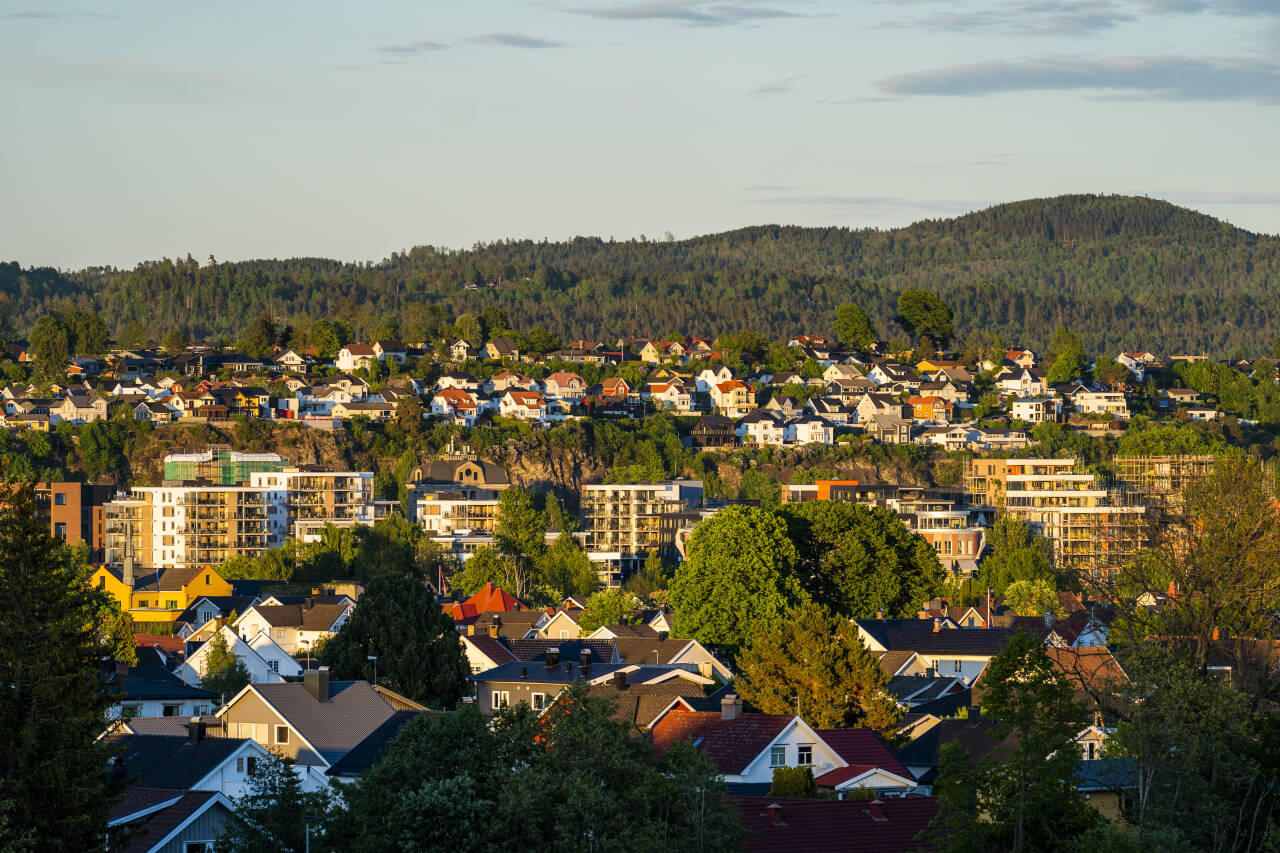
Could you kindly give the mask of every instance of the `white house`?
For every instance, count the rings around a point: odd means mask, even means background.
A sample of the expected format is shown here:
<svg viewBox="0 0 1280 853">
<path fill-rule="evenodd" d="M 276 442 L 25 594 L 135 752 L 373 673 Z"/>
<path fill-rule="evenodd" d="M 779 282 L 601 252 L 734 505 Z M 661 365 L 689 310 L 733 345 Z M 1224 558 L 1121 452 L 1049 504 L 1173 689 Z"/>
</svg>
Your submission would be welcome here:
<svg viewBox="0 0 1280 853">
<path fill-rule="evenodd" d="M 218 627 L 216 633 L 225 638 L 229 650 L 244 663 L 250 674 L 251 680 L 256 683 L 280 683 L 289 678 L 302 677 L 303 667 L 264 631 L 246 639 L 240 636 L 225 624 Z M 208 654 L 211 650 L 210 640 L 190 654 L 174 673 L 191 684 L 199 684 L 206 671 Z"/>
<path fill-rule="evenodd" d="M 793 419 L 784 425 L 784 441 L 800 444 L 809 444 L 814 443 L 830 445 L 834 442 L 834 426 L 821 418 L 809 416 L 804 416 Z"/>
<path fill-rule="evenodd" d="M 708 367 L 702 370 L 695 378 L 695 386 L 697 391 L 703 393 L 710 393 L 715 386 L 730 381 L 734 378 L 732 370 L 727 366 L 722 364 Z"/>
<path fill-rule="evenodd" d="M 510 389 L 503 394 L 499 403 L 499 414 L 505 417 L 530 422 L 541 422 L 546 418 L 547 410 L 546 402 L 541 394 L 535 391 L 529 391 Z"/>
</svg>

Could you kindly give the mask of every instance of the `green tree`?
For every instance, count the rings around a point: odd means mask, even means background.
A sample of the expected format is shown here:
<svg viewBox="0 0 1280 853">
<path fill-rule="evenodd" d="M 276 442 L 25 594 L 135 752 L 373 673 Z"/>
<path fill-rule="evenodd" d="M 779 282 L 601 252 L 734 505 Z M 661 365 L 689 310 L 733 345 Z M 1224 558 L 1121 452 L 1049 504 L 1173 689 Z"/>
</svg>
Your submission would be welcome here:
<svg viewBox="0 0 1280 853">
<path fill-rule="evenodd" d="M 160 344 L 163 350 L 168 353 L 173 354 L 183 351 L 187 345 L 187 338 L 179 328 L 172 328 L 161 339 Z"/>
<path fill-rule="evenodd" d="M 407 394 L 398 401 L 396 411 L 396 422 L 408 436 L 413 437 L 420 435 L 424 427 L 423 420 L 424 412 L 421 400 L 415 394 Z"/>
<path fill-rule="evenodd" d="M 336 678 L 372 680 L 374 667 L 367 657 L 376 654 L 379 683 L 414 700 L 435 708 L 452 708 L 468 690 L 467 679 L 470 669 L 454 624 L 421 581 L 400 572 L 382 571 L 372 578 L 350 617 L 324 647 L 320 656 L 322 662 L 332 667 Z"/>
<path fill-rule="evenodd" d="M 304 792 L 299 776 L 294 772 L 292 760 L 272 756 L 257 759 L 250 774 L 248 790 L 233 802 L 236 819 L 227 823 L 214 848 L 219 853 L 304 853 L 318 836 L 333 805 L 328 791 Z"/>
<path fill-rule="evenodd" d="M 85 472 L 90 480 L 97 481 L 109 475 L 116 483 L 123 483 L 128 479 L 129 461 L 126 451 L 129 435 L 129 426 L 113 421 L 97 420 L 88 423 L 80 428 L 78 445 Z"/>
<path fill-rule="evenodd" d="M 895 514 L 884 508 L 829 501 L 810 501 L 788 505 L 784 510 L 792 540 L 797 544 L 800 572 L 810 596 L 845 617 L 871 617 L 880 609 L 893 616 L 914 615 L 921 603 L 941 592 L 945 577 L 934 549 L 922 538 L 910 532 Z"/>
<path fill-rule="evenodd" d="M 150 337 L 148 330 L 143 324 L 135 320 L 125 325 L 118 337 L 118 341 L 122 346 L 132 348 L 142 347 L 146 345 Z"/>
<path fill-rule="evenodd" d="M 507 590 L 518 598 L 525 599 L 539 581 L 537 569 L 546 552 L 546 522 L 534 506 L 531 495 L 524 491 L 513 487 L 504 490 L 499 498 L 498 516 L 494 539 L 496 548 L 511 564 L 511 587 Z"/>
<path fill-rule="evenodd" d="M 630 576 L 624 584 L 624 588 L 632 594 L 646 601 L 650 601 L 655 593 L 667 589 L 671 579 L 671 573 L 668 565 L 656 549 L 651 548 L 641 569 Z"/>
<path fill-rule="evenodd" d="M 29 353 L 34 361 L 36 374 L 47 381 L 65 375 L 65 368 L 68 360 L 74 353 L 74 340 L 70 329 L 62 318 L 56 314 L 46 314 L 38 319 L 29 333 Z"/>
<path fill-rule="evenodd" d="M 840 305 L 837 310 L 833 328 L 839 340 L 843 344 L 865 350 L 871 346 L 877 339 L 877 333 L 874 325 L 867 313 L 859 306 L 851 304 Z"/>
<path fill-rule="evenodd" d="M 1064 326 L 1059 326 L 1055 331 L 1050 342 L 1050 351 L 1054 357 L 1053 362 L 1046 375 L 1046 381 L 1052 384 L 1064 383 L 1083 376 L 1088 366 L 1088 362 L 1081 339 Z"/>
<path fill-rule="evenodd" d="M 735 688 L 743 699 L 763 713 L 782 714 L 797 713 L 814 728 L 868 727 L 892 739 L 903 712 L 885 689 L 888 679 L 875 657 L 866 650 L 851 619 L 834 614 L 817 603 L 809 602 L 791 609 L 780 625 L 755 631 L 747 648 L 740 654 Z"/>
<path fill-rule="evenodd" d="M 1050 612 L 1056 616 L 1066 615 L 1062 606 L 1055 587 L 1045 579 L 1036 580 L 1019 580 L 1009 583 L 1004 592 L 1005 602 L 1020 616 L 1042 616 Z"/>
<path fill-rule="evenodd" d="M 747 470 L 742 472 L 739 490 L 737 496 L 739 500 L 752 500 L 759 501 L 762 508 L 769 509 L 777 509 L 781 502 L 781 487 L 777 480 L 765 473 L 757 470 Z"/>
<path fill-rule="evenodd" d="M 470 314 L 462 314 L 455 319 L 455 331 L 456 337 L 463 339 L 473 346 L 479 347 L 484 341 L 483 329 L 478 318 Z"/>
<path fill-rule="evenodd" d="M 350 329 L 343 324 L 326 318 L 320 318 L 312 324 L 308 336 L 311 346 L 315 348 L 317 356 L 324 359 L 332 359 L 337 355 L 341 348 L 351 342 L 352 336 Z"/>
<path fill-rule="evenodd" d="M 626 617 L 635 605 L 634 597 L 628 592 L 619 588 L 596 592 L 587 602 L 585 608 L 577 620 L 582 633 L 590 633 L 600 626 L 625 624 Z"/>
<path fill-rule="evenodd" d="M 115 601 L 108 599 L 100 607 L 98 615 L 98 623 L 100 627 L 100 635 L 106 657 L 133 666 L 137 666 L 136 640 L 134 633 L 134 623 L 129 613 L 119 608 Z M 85 555 L 81 553 L 78 558 L 83 560 Z"/>
<path fill-rule="evenodd" d="M 562 534 L 546 552 L 539 570 L 547 597 L 554 601 L 561 601 L 569 597 L 584 597 L 592 595 L 600 586 L 599 574 L 596 567 L 572 535 Z"/>
<path fill-rule="evenodd" d="M 460 569 L 451 579 L 452 586 L 467 595 L 474 594 L 489 582 L 510 592 L 512 585 L 512 569 L 510 561 L 491 546 L 480 546 L 463 563 Z"/>
<path fill-rule="evenodd" d="M 1103 819 L 1081 799 L 1075 780 L 1080 753 L 1074 739 L 1085 723 L 1084 707 L 1073 701 L 1074 685 L 1053 666 L 1041 642 L 1024 632 L 1017 632 L 1003 652 L 992 659 L 984 676 L 983 715 L 997 721 L 993 736 L 1011 742 L 1005 757 L 990 757 L 970 768 L 954 744 L 946 752 L 938 780 L 939 813 L 931 827 L 945 850 L 963 853 L 1002 850 L 1016 852 L 1076 849 L 1069 844 Z"/>
<path fill-rule="evenodd" d="M 563 534 L 570 534 L 577 531 L 578 527 L 576 518 L 567 511 L 558 497 L 554 492 L 548 492 L 544 509 L 547 529 L 551 531 L 557 531 Z"/>
<path fill-rule="evenodd" d="M 41 518 L 30 486 L 6 493 L 0 504 L 0 645 L 0 802 L 9 802 L 8 818 L 13 836 L 26 835 L 35 839 L 34 850 L 88 850 L 100 848 L 116 791 L 104 782 L 110 748 L 97 740 L 114 700 L 99 677 L 104 648 L 98 616 L 111 604 L 105 593 L 89 587 L 89 569 L 76 551 L 50 536 L 48 522 Z"/>
<path fill-rule="evenodd" d="M 218 630 L 209 641 L 209 651 L 205 659 L 205 671 L 200 683 L 203 688 L 219 695 L 223 703 L 234 697 L 247 685 L 251 682 L 251 674 L 243 660 L 233 653 L 224 635 Z"/>
<path fill-rule="evenodd" d="M 773 797 L 808 798 L 816 798 L 818 794 L 816 781 L 811 767 L 778 767 L 773 769 L 773 776 L 770 790 L 768 796 Z"/>
<path fill-rule="evenodd" d="M 1115 390 L 1132 382 L 1134 377 L 1127 367 L 1109 358 L 1099 358 L 1095 363 L 1092 371 L 1094 379 Z"/>
<path fill-rule="evenodd" d="M 271 353 L 280 332 L 274 319 L 269 313 L 264 311 L 255 318 L 246 329 L 243 344 L 247 353 L 259 357 Z"/>
<path fill-rule="evenodd" d="M 678 567 L 669 593 L 676 612 L 676 632 L 681 636 L 694 638 L 706 644 L 736 647 L 745 644 L 755 628 L 776 626 L 789 607 L 807 598 L 795 568 L 799 558 L 783 520 L 775 513 L 749 506 L 731 506 L 698 523 L 688 543 L 689 557 Z"/>
<path fill-rule="evenodd" d="M 953 316 L 951 309 L 937 296 L 929 291 L 908 289 L 901 292 L 897 304 L 898 315 L 897 322 L 910 334 L 939 348 L 945 347 L 954 335 Z"/>
<path fill-rule="evenodd" d="M 1026 523 L 1018 518 L 1001 513 L 986 534 L 989 551 L 980 564 L 978 580 L 983 589 L 990 588 L 995 595 L 1003 595 L 1010 584 L 1016 581 L 1054 581 L 1050 563 L 1050 546 L 1047 540 L 1036 535 Z"/>
</svg>

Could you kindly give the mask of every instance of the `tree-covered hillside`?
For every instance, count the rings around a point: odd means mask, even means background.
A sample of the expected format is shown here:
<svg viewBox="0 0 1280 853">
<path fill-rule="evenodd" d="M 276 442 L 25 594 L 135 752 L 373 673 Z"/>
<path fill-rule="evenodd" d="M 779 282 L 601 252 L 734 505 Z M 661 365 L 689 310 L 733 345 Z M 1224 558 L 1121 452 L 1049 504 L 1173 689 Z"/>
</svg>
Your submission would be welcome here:
<svg viewBox="0 0 1280 853">
<path fill-rule="evenodd" d="M 706 336 L 749 328 L 775 335 L 829 331 L 836 306 L 850 301 L 865 308 L 886 338 L 900 333 L 894 322 L 897 293 L 910 287 L 938 292 L 954 310 L 959 340 L 976 327 L 993 330 L 1008 342 L 1041 349 L 1059 323 L 1077 331 L 1091 351 L 1146 348 L 1161 351 L 1267 351 L 1280 331 L 1280 237 L 1254 235 L 1193 211 L 1143 197 L 1075 195 L 1010 203 L 953 219 L 930 220 L 892 231 L 760 226 L 680 241 L 609 241 L 584 237 L 565 242 L 502 241 L 457 252 L 422 246 L 373 265 L 302 259 L 222 263 L 189 258 L 142 263 L 132 270 L 97 268 L 67 273 L 0 263 L 0 310 L 18 336 L 61 298 L 98 310 L 116 332 L 135 322 L 159 336 L 174 327 L 196 337 L 236 336 L 263 310 L 288 318 L 298 332 L 319 317 L 346 319 L 358 334 L 373 334 L 395 315 L 406 339 L 425 334 L 462 313 L 478 314 L 490 305 L 504 309 L 517 329 L 541 325 L 569 340 L 680 333 Z"/>
</svg>

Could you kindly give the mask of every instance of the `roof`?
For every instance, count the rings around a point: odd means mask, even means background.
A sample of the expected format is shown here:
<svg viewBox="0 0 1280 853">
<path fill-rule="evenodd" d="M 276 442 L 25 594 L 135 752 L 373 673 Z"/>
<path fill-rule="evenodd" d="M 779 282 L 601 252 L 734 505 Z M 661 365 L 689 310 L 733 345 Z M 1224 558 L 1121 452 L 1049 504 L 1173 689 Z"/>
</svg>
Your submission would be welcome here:
<svg viewBox="0 0 1280 853">
<path fill-rule="evenodd" d="M 873 730 L 865 728 L 848 728 L 846 729 L 828 729 L 816 730 L 819 737 L 839 755 L 848 764 L 881 769 L 907 779 L 914 778 L 900 762 L 880 737 Z"/>
<path fill-rule="evenodd" d="M 914 796 L 874 801 L 855 799 L 838 800 L 735 796 L 730 799 L 738 809 L 742 825 L 749 834 L 742 843 L 742 849 L 748 853 L 775 853 L 856 850 L 860 853 L 905 853 L 922 848 L 916 837 L 937 814 L 938 804 L 935 798 Z M 872 817 L 872 801 L 879 804 L 881 818 Z M 775 807 L 776 822 L 769 814 L 770 807 Z"/>
<path fill-rule="evenodd" d="M 217 698 L 217 694 L 184 684 L 181 680 L 159 664 L 129 667 L 127 674 L 113 673 L 105 677 L 107 684 L 117 691 L 115 698 L 119 701 L 162 700 L 166 699 L 189 700 L 213 700 Z"/>
<path fill-rule="evenodd" d="M 909 618 L 905 619 L 855 619 L 856 624 L 886 649 L 914 651 L 926 654 L 996 655 L 1005 647 L 1016 631 L 1012 628 L 944 628 L 935 632 L 933 620 Z"/>
<path fill-rule="evenodd" d="M 228 802 L 223 794 L 209 791 L 169 791 L 170 795 L 180 798 L 174 804 L 153 813 L 138 822 L 130 822 L 130 828 L 138 828 L 137 834 L 131 834 L 120 848 L 121 853 L 147 853 L 158 848 L 161 842 L 181 825 L 209 808 L 227 808 Z"/>
<path fill-rule="evenodd" d="M 943 745 L 954 742 L 969 752 L 969 763 L 975 764 L 990 755 L 1005 756 L 1013 750 L 1015 744 L 1010 740 L 1000 741 L 991 736 L 997 725 L 993 719 L 971 718 L 967 719 L 953 718 L 941 720 L 897 752 L 897 757 L 903 765 L 930 768 L 929 772 L 917 774 L 918 780 L 924 783 L 931 783 L 938 765 L 940 749 Z"/>
<path fill-rule="evenodd" d="M 112 734 L 103 739 L 110 745 L 122 747 L 116 762 L 123 761 L 127 777 L 138 785 L 150 788 L 189 789 L 227 760 L 248 741 L 240 739 L 208 736 L 193 744 L 187 736 L 130 734 Z"/>
<path fill-rule="evenodd" d="M 795 717 L 784 715 L 744 713 L 732 720 L 725 720 L 720 712 L 693 712 L 677 707 L 665 715 L 653 729 L 653 741 L 658 751 L 664 751 L 680 740 L 691 740 L 698 749 L 710 757 L 722 774 L 740 774 Z"/>
<path fill-rule="evenodd" d="M 881 668 L 888 676 L 893 677 L 915 654 L 915 650 L 891 650 L 879 654 L 878 661 Z"/>
<path fill-rule="evenodd" d="M 559 649 L 561 661 L 569 660 L 577 662 L 584 648 L 589 648 L 592 653 L 592 662 L 597 663 L 608 663 L 614 661 L 615 653 L 615 641 L 609 640 L 529 639 L 509 638 L 504 642 L 514 655 L 523 662 L 543 658 L 552 647 Z"/>
<path fill-rule="evenodd" d="M 498 639 L 485 635 L 465 635 L 463 639 L 474 646 L 476 650 L 490 659 L 496 664 L 508 663 L 519 659 L 505 644 Z"/>
<path fill-rule="evenodd" d="M 360 344 L 352 343 L 343 348 L 352 356 L 374 356 L 375 354 L 373 347 L 367 344 Z"/>
<path fill-rule="evenodd" d="M 379 761 L 391 740 L 400 732 L 401 728 L 423 712 L 408 710 L 401 710 L 395 712 L 326 771 L 327 775 L 351 777 L 360 775 Z"/>
<path fill-rule="evenodd" d="M 590 694 L 615 700 L 617 705 L 614 717 L 645 729 L 677 698 L 700 700 L 704 697 L 702 686 L 684 679 L 674 679 L 665 682 L 653 684 L 629 684 L 621 689 L 610 681 L 591 686 Z"/>
<path fill-rule="evenodd" d="M 366 681 L 334 681 L 330 683 L 330 699 L 319 703 L 303 683 L 257 684 L 250 686 L 331 763 L 355 747 L 395 713 L 395 709 Z"/>
<path fill-rule="evenodd" d="M 491 583 L 486 583 L 484 587 L 469 597 L 465 603 L 474 605 L 479 613 L 517 611 L 525 609 L 523 604 L 510 594 Z"/>
<path fill-rule="evenodd" d="M 289 627 L 312 631 L 328 631 L 339 618 L 350 608 L 350 604 L 316 604 L 310 607 L 296 604 L 290 605 L 258 605 L 252 609 L 272 627 Z"/>
</svg>

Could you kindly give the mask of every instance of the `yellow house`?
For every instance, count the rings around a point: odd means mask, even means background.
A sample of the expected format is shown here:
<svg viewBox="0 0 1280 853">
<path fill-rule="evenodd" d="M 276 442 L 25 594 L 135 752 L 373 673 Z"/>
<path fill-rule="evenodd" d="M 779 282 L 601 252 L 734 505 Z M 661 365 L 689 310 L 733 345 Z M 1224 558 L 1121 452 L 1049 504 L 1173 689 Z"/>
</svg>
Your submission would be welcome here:
<svg viewBox="0 0 1280 853">
<path fill-rule="evenodd" d="M 228 596 L 233 594 L 233 587 L 211 567 L 195 568 L 167 568 L 151 570 L 131 578 L 132 582 L 127 584 L 122 569 L 101 566 L 93 574 L 90 581 L 92 585 L 105 589 L 136 622 L 171 622 L 196 599 L 203 596 Z"/>
<path fill-rule="evenodd" d="M 916 365 L 916 371 L 921 374 L 930 373 L 945 369 L 963 369 L 965 366 L 963 362 L 953 360 L 933 359 L 927 359 L 920 362 Z"/>
</svg>

